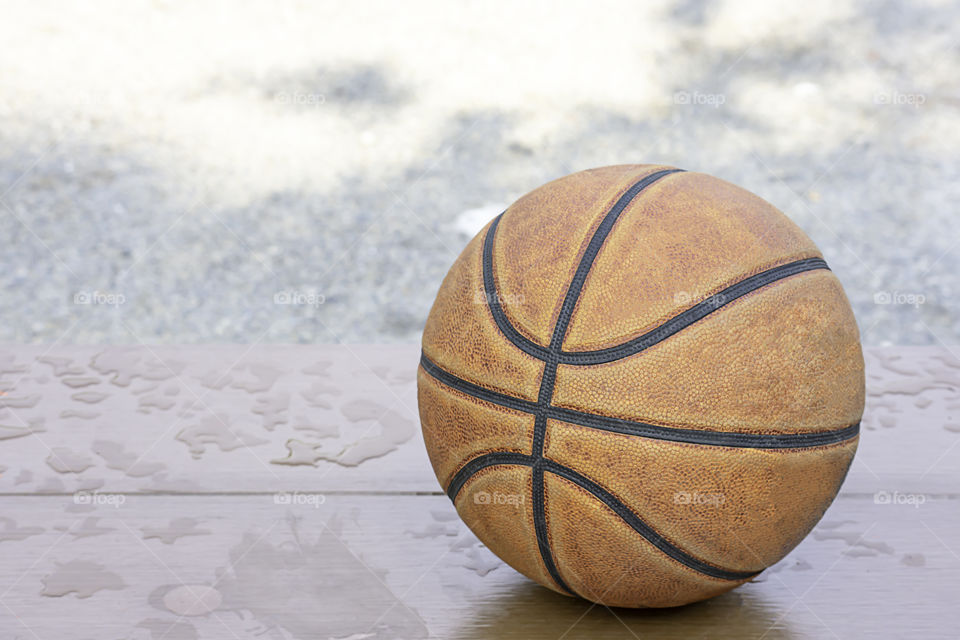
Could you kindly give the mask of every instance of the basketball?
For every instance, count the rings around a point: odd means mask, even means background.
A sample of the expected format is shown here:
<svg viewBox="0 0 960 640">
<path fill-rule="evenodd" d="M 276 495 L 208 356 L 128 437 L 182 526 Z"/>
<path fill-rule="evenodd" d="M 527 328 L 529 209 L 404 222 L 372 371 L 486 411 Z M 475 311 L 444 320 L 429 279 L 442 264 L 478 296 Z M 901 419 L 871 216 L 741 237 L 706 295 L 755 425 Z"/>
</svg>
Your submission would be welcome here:
<svg viewBox="0 0 960 640">
<path fill-rule="evenodd" d="M 584 171 L 555 180 L 522 197 L 492 221 L 467 245 L 444 279 L 425 326 L 417 385 L 423 436 L 436 476 L 464 522 L 490 550 L 523 575 L 557 592 L 619 607 L 670 607 L 713 597 L 743 584 L 783 558 L 811 531 L 837 494 L 855 454 L 864 402 L 863 360 L 856 321 L 840 283 L 813 242 L 779 210 L 752 193 L 712 176 L 658 165 L 622 165 Z"/>
</svg>

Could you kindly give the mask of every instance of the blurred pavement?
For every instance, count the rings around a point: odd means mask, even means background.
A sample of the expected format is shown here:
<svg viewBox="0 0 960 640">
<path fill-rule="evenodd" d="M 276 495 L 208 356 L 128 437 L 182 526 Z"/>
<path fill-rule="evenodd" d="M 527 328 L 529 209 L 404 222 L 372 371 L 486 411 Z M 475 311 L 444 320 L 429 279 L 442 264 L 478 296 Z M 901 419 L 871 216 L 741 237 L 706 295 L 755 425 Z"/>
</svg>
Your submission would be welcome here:
<svg viewBox="0 0 960 640">
<path fill-rule="evenodd" d="M 755 192 L 785 211 L 818 243 L 852 300 L 866 345 L 960 343 L 960 219 L 959 9 L 956 4 L 834 0 L 793 3 L 739 1 L 471 3 L 125 2 L 4 4 L 0 31 L 0 283 L 0 342 L 416 342 L 440 280 L 465 243 L 486 220 L 525 192 L 551 179 L 585 168 L 628 162 L 664 163 L 717 175 Z"/>
</svg>

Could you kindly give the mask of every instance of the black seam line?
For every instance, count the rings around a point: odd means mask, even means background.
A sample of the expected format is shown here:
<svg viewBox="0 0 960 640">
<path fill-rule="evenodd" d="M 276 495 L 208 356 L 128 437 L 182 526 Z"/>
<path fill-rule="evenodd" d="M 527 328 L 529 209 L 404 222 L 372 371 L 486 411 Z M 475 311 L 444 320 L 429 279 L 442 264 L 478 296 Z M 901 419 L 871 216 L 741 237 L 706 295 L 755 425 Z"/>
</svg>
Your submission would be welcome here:
<svg viewBox="0 0 960 640">
<path fill-rule="evenodd" d="M 605 216 L 592 237 L 581 259 L 564 299 L 552 337 L 550 347 L 551 352 L 560 355 L 562 343 L 587 276 L 601 248 L 616 222 L 627 205 L 644 189 L 664 176 L 683 171 L 677 168 L 653 173 L 638 181 L 625 192 Z"/>
<path fill-rule="evenodd" d="M 554 561 L 547 528 L 545 509 L 545 490 L 542 465 L 543 459 L 543 450 L 547 421 L 547 413 L 552 396 L 556 375 L 556 358 L 546 363 L 543 373 L 536 416 L 534 425 L 532 455 L 533 461 L 533 480 L 532 485 L 533 519 L 538 546 L 542 560 L 554 582 L 563 590 L 571 594 L 577 595 L 564 581 Z"/>
<path fill-rule="evenodd" d="M 482 268 L 486 302 L 498 327 L 508 340 L 523 351 L 541 360 L 547 360 L 551 353 L 550 349 L 534 342 L 519 332 L 508 319 L 502 307 L 493 272 L 493 246 L 497 228 L 503 216 L 502 212 L 492 222 L 485 235 L 482 253 Z M 653 173 L 640 180 L 629 188 L 618 200 L 606 215 L 591 240 L 579 265 L 561 308 L 560 319 L 568 306 L 572 306 L 567 313 L 572 314 L 572 307 L 578 298 L 587 274 L 599 250 L 620 214 L 639 192 L 657 180 L 669 174 L 684 171 L 679 169 L 671 169 Z M 564 334 L 570 319 L 568 316 L 562 328 Z M 555 331 L 561 329 L 559 318 Z M 571 302 L 571 291 L 574 297 Z"/>
<path fill-rule="evenodd" d="M 591 428 L 646 438 L 710 446 L 767 449 L 788 449 L 813 447 L 839 443 L 858 436 L 860 428 L 860 422 L 838 429 L 803 433 L 757 434 L 668 427 L 607 416 L 597 415 L 559 407 L 550 406 L 543 409 L 544 417 Z M 421 365 L 427 373 L 443 384 L 473 397 L 508 408 L 536 415 L 539 409 L 535 403 L 487 389 L 461 379 L 444 370 L 422 355 Z"/>
<path fill-rule="evenodd" d="M 665 554 L 688 567 L 706 575 L 720 579 L 737 581 L 756 576 L 760 572 L 738 572 L 725 570 L 702 561 L 684 552 L 672 544 L 641 520 L 636 514 L 609 492 L 595 482 L 567 467 L 548 459 L 523 454 L 506 452 L 496 452 L 479 456 L 466 464 L 455 476 L 447 490 L 448 497 L 455 501 L 466 481 L 482 469 L 493 466 L 504 465 L 519 465 L 533 467 L 534 485 L 539 483 L 541 492 L 543 488 L 543 472 L 549 472 L 564 478 L 586 490 L 594 497 L 602 502 L 631 527 Z M 569 591 L 568 587 L 557 576 L 558 584 Z M 550 557 L 548 571 L 553 562 L 547 548 L 545 557 Z M 534 501 L 534 509 L 537 510 L 538 501 Z M 543 511 L 543 501 L 538 506 Z M 541 538 L 538 530 L 538 545 Z M 545 516 L 541 520 L 545 526 Z M 535 486 L 534 493 L 538 494 Z"/>
<path fill-rule="evenodd" d="M 454 476 L 447 488 L 447 495 L 451 500 L 455 500 L 463 486 L 474 474 L 487 467 L 501 465 L 516 465 L 533 466 L 533 457 L 525 454 L 510 452 L 495 452 L 476 457 L 463 466 Z"/>
<path fill-rule="evenodd" d="M 579 262 L 560 309 L 546 356 L 537 403 L 537 411 L 534 426 L 532 454 L 534 459 L 532 491 L 534 524 L 541 558 L 555 583 L 569 593 L 574 593 L 565 583 L 554 561 L 547 528 L 545 509 L 545 491 L 543 479 L 543 449 L 548 413 L 554 392 L 562 343 L 588 273 L 596 257 L 618 218 L 628 205 L 644 188 L 663 177 L 680 170 L 673 169 L 653 173 L 637 181 L 623 194 L 606 214 L 594 232 Z"/>
<path fill-rule="evenodd" d="M 663 426 L 633 421 L 607 416 L 600 416 L 559 407 L 550 407 L 548 413 L 550 418 L 587 427 L 629 435 L 683 443 L 725 447 L 767 449 L 790 449 L 815 447 L 843 442 L 858 435 L 860 428 L 860 422 L 837 429 L 823 431 L 775 434 L 771 433 L 756 434 L 752 433 L 728 432 Z"/>
<path fill-rule="evenodd" d="M 546 527 L 543 471 L 538 459 L 531 455 L 509 452 L 495 452 L 479 456 L 471 460 L 457 472 L 447 488 L 447 495 L 454 502 L 465 483 L 479 471 L 488 467 L 502 465 L 522 465 L 532 467 L 532 500 L 534 525 L 540 554 L 548 573 L 559 588 L 571 594 L 575 593 L 562 579 L 550 553 Z"/>
<path fill-rule="evenodd" d="M 559 588 L 571 594 L 576 594 L 563 580 L 555 563 L 550 545 L 546 519 L 544 475 L 542 464 L 542 459 L 537 459 L 533 464 L 532 477 L 533 517 L 536 537 L 541 558 L 549 574 Z"/>
<path fill-rule="evenodd" d="M 533 402 L 491 390 L 462 379 L 441 368 L 430 360 L 423 352 L 419 363 L 425 372 L 446 386 L 456 389 L 466 394 L 488 402 L 512 409 L 535 414 L 539 406 Z"/>
<path fill-rule="evenodd" d="M 494 279 L 492 264 L 492 255 L 495 233 L 503 215 L 501 212 L 492 222 L 485 237 L 482 254 L 482 268 L 486 302 L 498 327 L 511 343 L 530 355 L 544 361 L 549 355 L 548 349 L 535 343 L 519 332 L 508 319 L 502 307 Z"/>
<path fill-rule="evenodd" d="M 566 479 L 586 490 L 603 503 L 643 537 L 666 555 L 701 574 L 724 580 L 737 581 L 748 579 L 760 573 L 759 571 L 741 572 L 726 570 L 704 562 L 686 553 L 672 544 L 645 523 L 631 510 L 610 493 L 593 481 L 571 469 L 548 459 L 542 459 L 542 465 L 544 470 Z"/>
<path fill-rule="evenodd" d="M 829 269 L 827 264 L 822 258 L 809 258 L 777 266 L 744 279 L 726 288 L 694 306 L 674 316 L 649 332 L 622 344 L 601 350 L 577 352 L 560 352 L 559 363 L 575 365 L 592 365 L 612 362 L 638 353 L 662 341 L 735 300 L 779 280 L 810 270 Z"/>
</svg>

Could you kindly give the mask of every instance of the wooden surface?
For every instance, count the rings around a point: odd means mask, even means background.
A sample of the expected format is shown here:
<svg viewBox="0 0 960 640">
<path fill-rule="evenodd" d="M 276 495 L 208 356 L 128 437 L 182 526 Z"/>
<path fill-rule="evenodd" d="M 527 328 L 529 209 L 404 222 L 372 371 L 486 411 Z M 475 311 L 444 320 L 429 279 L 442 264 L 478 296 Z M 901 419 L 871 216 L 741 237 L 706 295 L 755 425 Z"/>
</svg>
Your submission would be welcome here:
<svg viewBox="0 0 960 640">
<path fill-rule="evenodd" d="M 448 499 L 441 495 L 423 448 L 416 412 L 415 377 L 418 349 L 413 346 L 170 346 L 166 347 L 6 347 L 0 356 L 0 639 L 378 638 L 740 638 L 959 637 L 960 619 L 960 358 L 945 348 L 886 348 L 867 351 L 868 399 L 859 452 L 840 495 L 814 532 L 792 554 L 748 585 L 706 603 L 665 611 L 610 610 L 550 593 L 503 565 L 460 523 Z"/>
</svg>

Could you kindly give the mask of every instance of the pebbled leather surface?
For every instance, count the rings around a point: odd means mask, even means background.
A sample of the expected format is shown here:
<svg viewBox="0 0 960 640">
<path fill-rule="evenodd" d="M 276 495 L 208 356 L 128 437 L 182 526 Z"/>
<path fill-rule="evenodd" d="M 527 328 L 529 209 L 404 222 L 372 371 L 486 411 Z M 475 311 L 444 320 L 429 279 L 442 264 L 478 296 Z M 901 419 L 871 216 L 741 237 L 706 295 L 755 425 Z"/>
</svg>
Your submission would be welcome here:
<svg viewBox="0 0 960 640">
<path fill-rule="evenodd" d="M 552 405 L 672 427 L 765 434 L 834 430 L 859 422 L 864 402 L 863 363 L 856 324 L 841 286 L 831 271 L 820 269 L 788 276 L 737 299 L 644 351 L 604 365 L 559 365 Z M 762 570 L 789 552 L 817 522 L 839 489 L 856 449 L 857 438 L 828 446 L 784 449 L 757 449 L 670 442 L 594 429 L 548 420 L 543 455 L 582 474 L 610 493 L 673 546 L 699 561 L 733 572 Z M 705 175 L 669 174 L 640 192 L 613 226 L 585 282 L 563 347 L 568 351 L 609 347 L 637 336 L 726 286 L 774 266 L 820 254 L 806 236 L 771 205 L 732 185 Z M 503 215 L 494 238 L 494 274 L 505 313 L 516 329 L 538 344 L 547 345 L 568 286 L 594 230 L 615 200 L 639 179 L 663 168 L 651 164 L 586 171 L 555 181 L 522 198 Z M 744 581 L 712 577 L 664 553 L 585 489 L 548 471 L 544 473 L 546 529 L 556 570 L 574 593 L 614 606 L 673 606 L 719 594 Z M 483 287 L 481 255 L 486 228 L 466 248 L 445 279 L 425 327 L 424 354 L 447 372 L 487 389 L 537 402 L 544 363 L 508 342 L 486 305 L 475 303 Z M 421 422 L 431 459 L 444 490 L 457 470 L 479 455 L 496 451 L 530 453 L 533 415 L 478 400 L 435 380 L 421 368 L 418 379 Z M 461 517 L 491 550 L 530 578 L 558 591 L 539 554 L 531 507 L 531 467 L 517 464 L 486 467 L 467 480 L 454 500 Z M 472 497 L 477 490 L 525 494 L 524 508 L 486 509 Z"/>
<path fill-rule="evenodd" d="M 534 419 L 533 414 L 516 411 L 495 405 L 448 388 L 421 370 L 418 373 L 418 401 L 421 407 L 430 407 L 430 419 L 422 422 L 422 427 L 426 448 L 440 484 L 446 489 L 455 473 L 468 461 L 482 454 L 497 451 L 507 451 L 531 454 Z"/>
<path fill-rule="evenodd" d="M 551 420 L 546 433 L 545 456 L 595 480 L 629 506 L 639 517 L 674 544 L 710 564 L 738 571 L 759 571 L 779 561 L 808 534 L 831 503 L 842 482 L 857 445 L 857 438 L 835 445 L 792 450 L 772 449 L 726 448 L 644 439 L 601 431 Z"/>
<path fill-rule="evenodd" d="M 532 506 L 530 498 L 531 486 L 531 468 L 522 466 L 494 466 L 480 470 L 464 486 L 456 499 L 456 507 L 459 515 L 480 540 L 520 573 L 554 590 L 558 590 L 548 573 L 540 556 L 533 526 Z M 511 504 L 515 496 L 523 504 Z"/>
<path fill-rule="evenodd" d="M 567 408 L 673 426 L 758 433 L 812 431 L 840 428 L 860 421 L 864 402 L 864 372 L 859 336 L 852 312 L 837 278 L 828 270 L 816 270 L 784 278 L 734 301 L 660 343 L 632 356 L 606 364 L 587 367 L 559 365 L 553 404 Z"/>
<path fill-rule="evenodd" d="M 495 324 L 486 301 L 482 275 L 482 245 L 486 227 L 467 246 L 455 262 L 442 284 L 427 321 L 422 342 L 424 351 L 440 366 L 482 386 L 533 401 L 537 398 L 544 363 L 522 351 L 506 339 Z"/>
<path fill-rule="evenodd" d="M 654 183 L 633 201 L 605 242 L 589 274 L 566 336 L 564 349 L 568 351 L 596 350 L 623 343 L 723 289 L 727 285 L 774 266 L 808 257 L 823 257 L 814 244 L 792 221 L 758 196 L 720 179 L 700 173 L 684 172 Z"/>
<path fill-rule="evenodd" d="M 504 301 L 504 310 L 514 326 L 533 341 L 544 346 L 548 345 L 564 295 L 586 246 L 603 216 L 623 193 L 640 178 L 667 167 L 648 165 L 621 165 L 584 171 L 579 180 L 571 181 L 569 176 L 549 183 L 522 197 L 509 208 L 510 214 L 504 216 L 499 226 L 493 254 L 493 264 L 498 288 Z"/>
<path fill-rule="evenodd" d="M 702 575 L 667 557 L 628 526 L 614 513 L 579 487 L 563 478 L 548 473 L 545 478 L 547 497 L 547 516 L 552 548 L 564 579 L 572 589 L 585 598 L 608 606 L 631 607 L 664 607 L 687 603 L 719 595 L 745 582 L 722 580 Z"/>
</svg>

